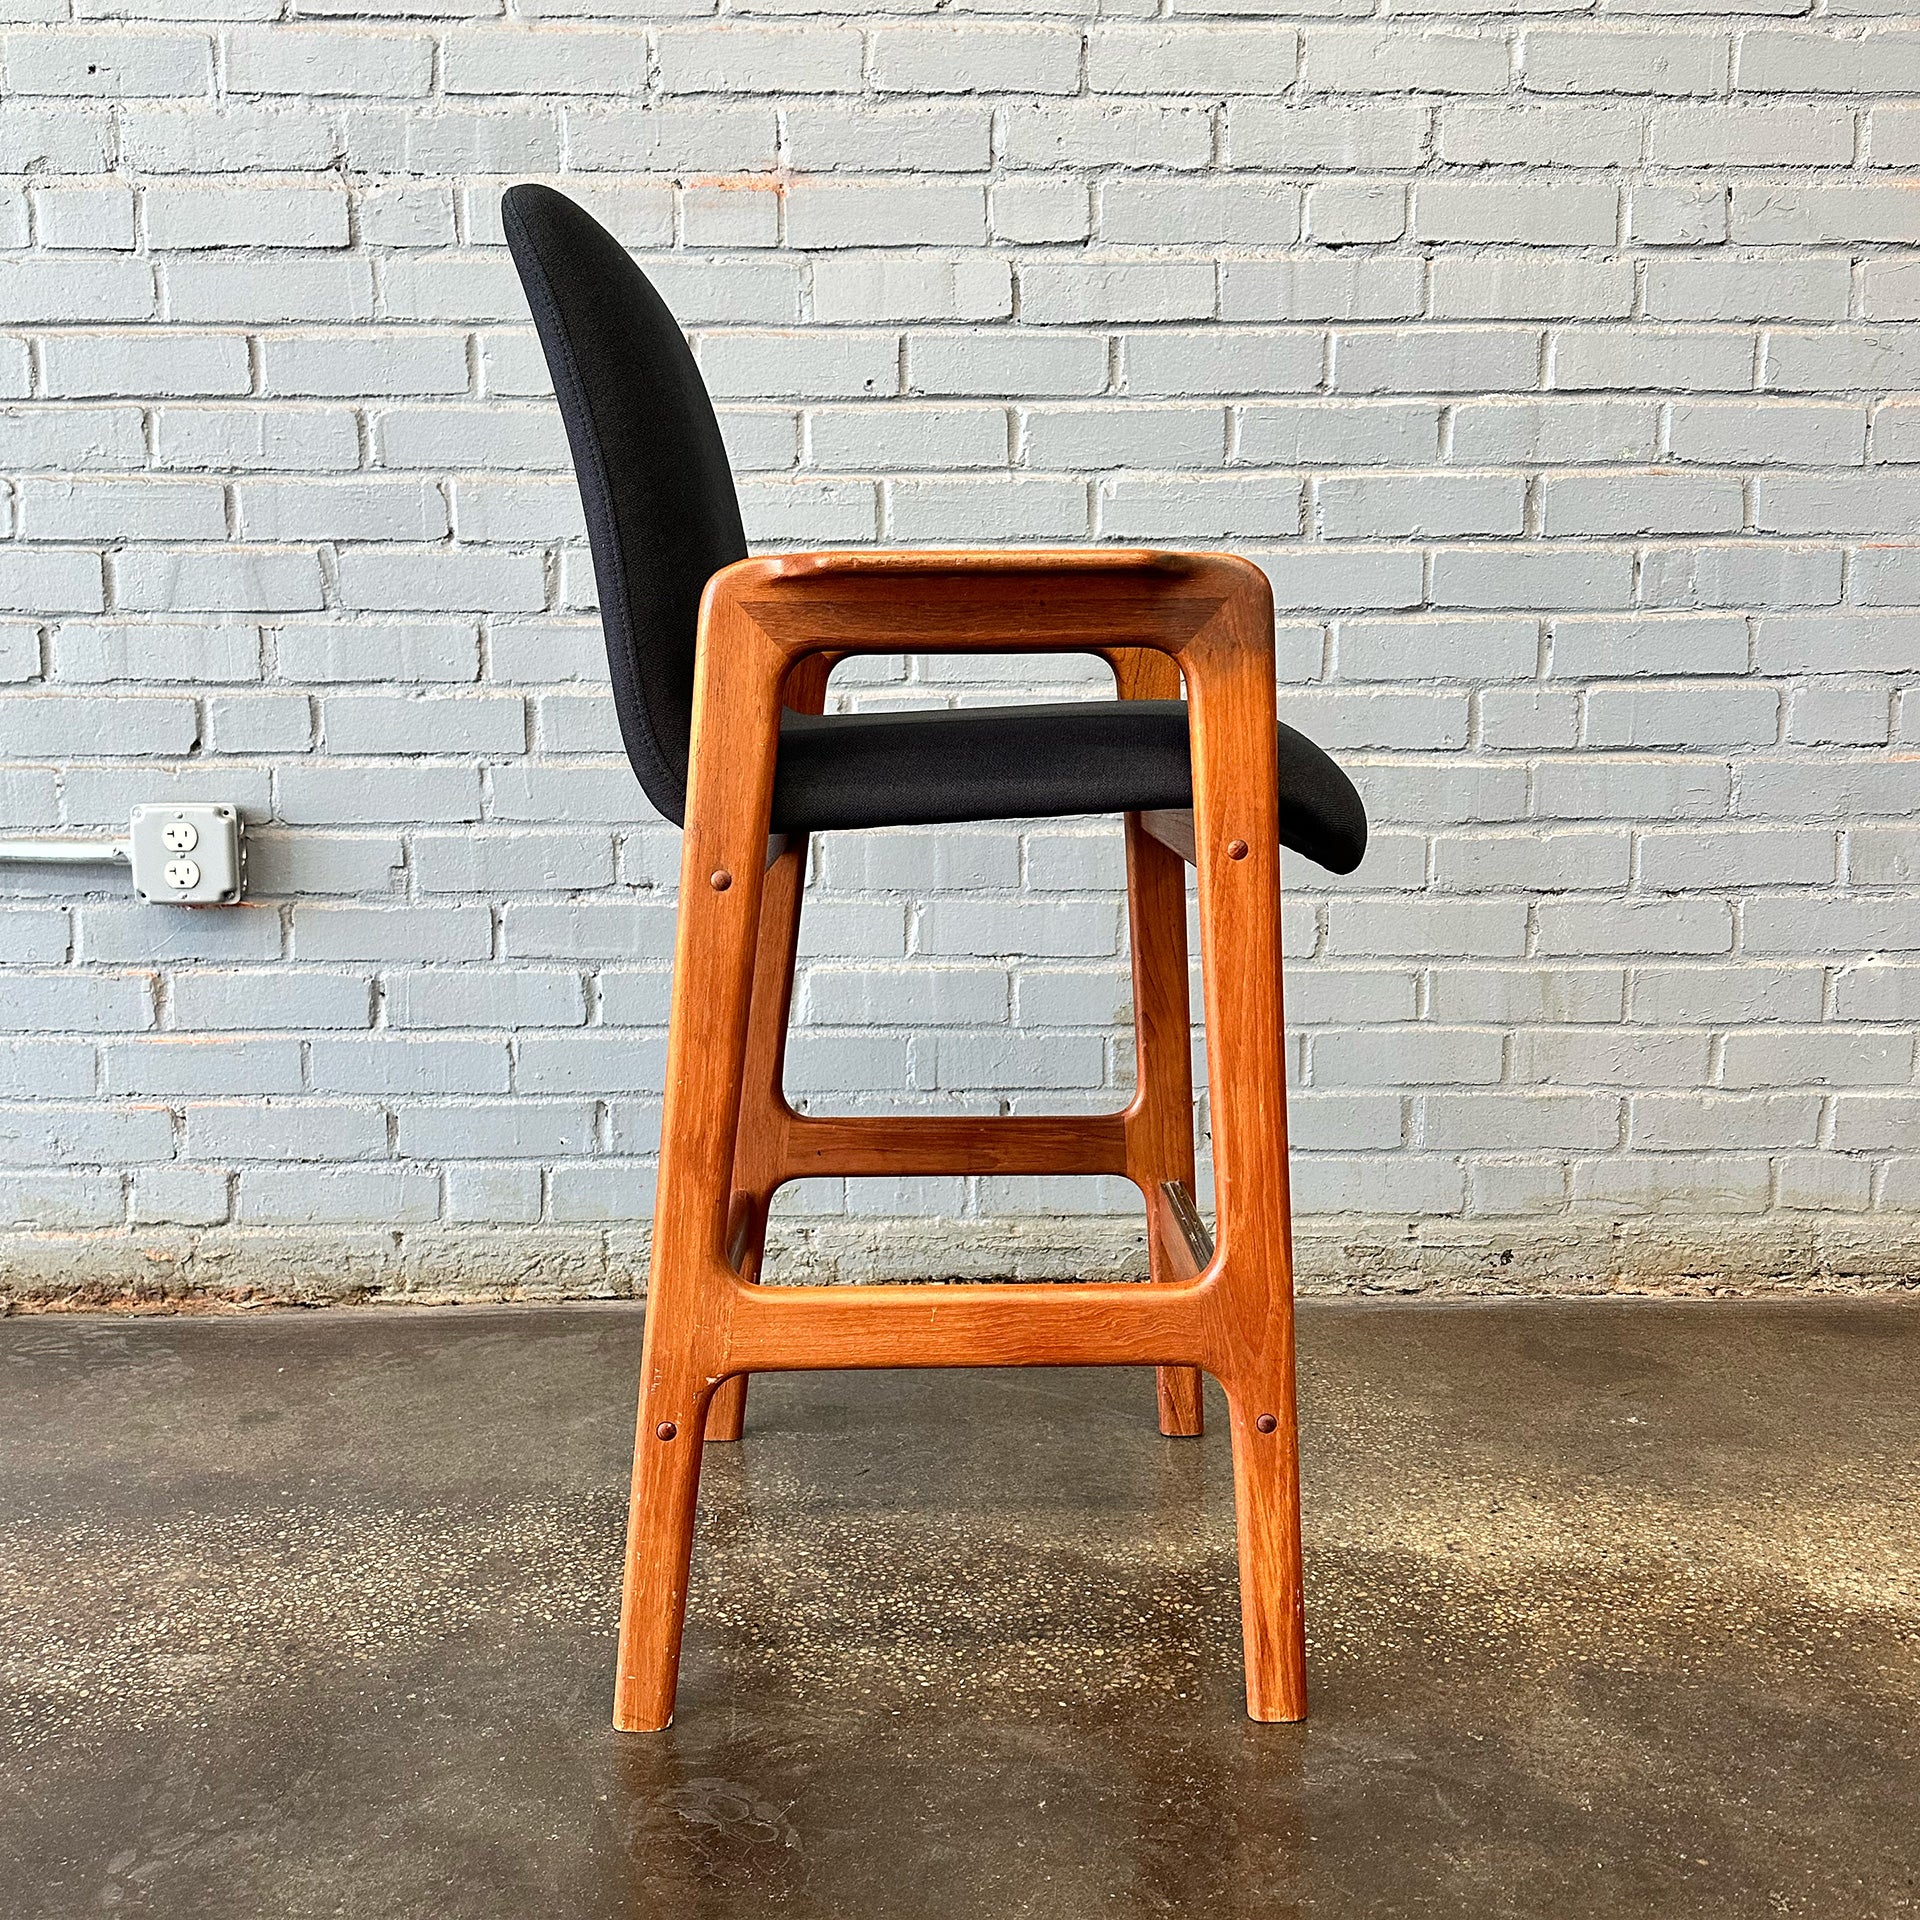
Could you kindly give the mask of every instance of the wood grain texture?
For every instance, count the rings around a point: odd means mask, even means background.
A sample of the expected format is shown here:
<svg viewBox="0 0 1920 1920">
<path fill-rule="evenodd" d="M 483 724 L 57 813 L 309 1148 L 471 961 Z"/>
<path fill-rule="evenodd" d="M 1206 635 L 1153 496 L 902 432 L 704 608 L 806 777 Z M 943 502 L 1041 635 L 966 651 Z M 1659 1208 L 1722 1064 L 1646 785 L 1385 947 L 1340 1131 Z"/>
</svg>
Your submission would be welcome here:
<svg viewBox="0 0 1920 1920">
<path fill-rule="evenodd" d="M 616 1693 L 616 1725 L 663 1727 L 671 1717 L 703 1432 L 721 1382 L 758 1369 L 860 1366 L 1154 1364 L 1173 1376 L 1175 1422 L 1198 1414 L 1182 1400 L 1192 1368 L 1212 1370 L 1225 1387 L 1232 1421 L 1249 1712 L 1266 1720 L 1305 1713 L 1279 948 L 1279 863 L 1271 598 L 1259 570 L 1231 557 L 1104 551 L 805 555 L 742 561 L 710 581 L 702 607 L 666 1097 Z M 781 697 L 813 697 L 795 667 L 833 653 L 908 650 L 1095 651 L 1111 661 L 1126 698 L 1185 683 L 1193 716 L 1196 842 L 1220 1228 L 1215 1257 L 1197 1274 L 1169 1264 L 1157 1230 L 1152 1285 L 759 1287 L 767 1198 L 781 1180 L 816 1172 L 998 1170 L 1123 1172 L 1161 1207 L 1164 1181 L 1192 1181 L 1183 867 L 1136 819 L 1127 841 L 1143 1075 L 1125 1114 L 1076 1119 L 876 1121 L 800 1119 L 778 1090 L 804 851 L 765 864 Z"/>
<path fill-rule="evenodd" d="M 1193 814 L 1191 809 L 1158 809 L 1141 813 L 1138 817 L 1143 829 L 1157 841 L 1178 855 L 1188 864 L 1194 864 L 1197 859 Z"/>
</svg>

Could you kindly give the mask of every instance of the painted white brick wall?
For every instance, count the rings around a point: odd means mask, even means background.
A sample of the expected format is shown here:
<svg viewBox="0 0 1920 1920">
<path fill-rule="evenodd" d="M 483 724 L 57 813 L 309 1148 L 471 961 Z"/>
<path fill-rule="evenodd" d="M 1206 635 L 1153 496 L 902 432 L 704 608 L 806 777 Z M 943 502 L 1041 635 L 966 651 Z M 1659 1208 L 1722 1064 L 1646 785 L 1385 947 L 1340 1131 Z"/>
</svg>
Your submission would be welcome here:
<svg viewBox="0 0 1920 1920">
<path fill-rule="evenodd" d="M 1234 0 L 924 9 L 568 0 L 326 0 L 5 0 L 0 207 L 0 831 L 115 827 L 142 800 L 237 800 L 255 826 L 254 900 L 232 912 L 151 909 L 86 876 L 0 875 L 0 1292 L 164 1285 L 318 1293 L 623 1287 L 637 1271 L 659 1115 L 676 852 L 618 755 L 564 440 L 499 233 L 498 193 L 518 177 L 560 180 L 634 246 L 696 338 L 761 545 L 1112 540 L 1240 548 L 1273 576 L 1283 711 L 1353 767 L 1377 827 L 1357 877 L 1289 873 L 1297 1188 L 1308 1272 L 1365 1284 L 1910 1276 L 1920 1220 L 1920 325 L 1920 31 L 1875 0 L 1640 18 L 1632 9 L 1325 6 L 1296 16 Z M 816 845 L 791 1080 L 817 1106 L 1026 1112 L 1114 1104 L 1130 1079 L 1118 831 L 1096 821 L 828 839 Z M 1073 1272 L 1138 1264 L 1132 1198 L 1106 1183 L 947 1180 L 810 1184 L 789 1195 L 785 1255 L 807 1271 Z M 843 673 L 846 702 L 919 707 L 1096 688 L 1077 664 L 928 661 Z"/>
</svg>

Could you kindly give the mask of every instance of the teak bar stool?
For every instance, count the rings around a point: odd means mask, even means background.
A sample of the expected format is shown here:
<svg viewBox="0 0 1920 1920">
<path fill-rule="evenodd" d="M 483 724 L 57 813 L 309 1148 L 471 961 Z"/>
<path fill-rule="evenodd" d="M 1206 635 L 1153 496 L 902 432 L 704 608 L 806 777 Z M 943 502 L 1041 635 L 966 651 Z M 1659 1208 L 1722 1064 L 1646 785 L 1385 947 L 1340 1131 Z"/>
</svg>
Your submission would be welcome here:
<svg viewBox="0 0 1920 1920">
<path fill-rule="evenodd" d="M 1272 602 L 1263 574 L 1240 558 L 1133 550 L 829 552 L 749 559 L 723 440 L 698 369 L 671 313 L 617 241 L 561 193 L 522 184 L 505 195 L 505 229 L 553 376 L 583 494 L 622 736 L 649 799 L 684 829 L 670 1040 L 618 1662 L 615 1725 L 658 1730 L 672 1716 L 703 1440 L 739 1438 L 747 1374 L 774 1369 L 988 1365 L 1157 1365 L 1162 1432 L 1200 1432 L 1199 1368 L 1219 1378 L 1230 1404 L 1248 1709 L 1256 1720 L 1296 1720 L 1306 1713 L 1281 981 L 1280 856 L 1283 844 L 1340 873 L 1360 861 L 1367 825 L 1355 788 L 1319 747 L 1276 721 Z M 809 832 L 1112 812 L 1125 815 L 1139 1089 L 1126 1111 L 1086 1117 L 801 1117 L 783 1099 L 783 1051 Z M 760 1287 L 769 1198 L 796 1177 L 961 1172 L 1123 1174 L 1147 1197 L 1151 1280 L 1144 1284 Z M 822 713 L 831 662 L 861 653 L 1039 650 L 1097 653 L 1115 670 L 1118 701 L 858 716 Z M 1197 873 L 1218 1210 L 1214 1245 L 1196 1213 L 1183 857 Z"/>
</svg>

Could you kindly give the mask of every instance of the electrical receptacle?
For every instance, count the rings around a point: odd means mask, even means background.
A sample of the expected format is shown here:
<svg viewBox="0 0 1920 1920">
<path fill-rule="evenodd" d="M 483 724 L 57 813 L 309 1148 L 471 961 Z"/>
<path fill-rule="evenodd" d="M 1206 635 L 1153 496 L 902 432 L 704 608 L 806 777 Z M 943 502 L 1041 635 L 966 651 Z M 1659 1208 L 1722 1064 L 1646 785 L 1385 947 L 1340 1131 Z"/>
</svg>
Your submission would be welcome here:
<svg viewBox="0 0 1920 1920">
<path fill-rule="evenodd" d="M 244 830 L 235 807 L 220 805 L 138 806 L 131 814 L 128 850 L 134 887 L 146 900 L 171 904 L 229 904 L 241 899 L 245 876 Z"/>
</svg>

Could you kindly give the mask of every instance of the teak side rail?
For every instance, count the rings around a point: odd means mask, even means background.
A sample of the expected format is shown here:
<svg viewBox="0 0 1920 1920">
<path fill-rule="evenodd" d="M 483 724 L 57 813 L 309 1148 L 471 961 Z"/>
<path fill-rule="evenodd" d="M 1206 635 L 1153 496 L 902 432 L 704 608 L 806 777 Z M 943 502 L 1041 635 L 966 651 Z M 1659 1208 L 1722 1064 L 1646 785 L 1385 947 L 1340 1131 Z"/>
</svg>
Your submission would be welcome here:
<svg viewBox="0 0 1920 1920">
<path fill-rule="evenodd" d="M 744 560 L 712 578 L 701 608 L 666 1092 L 620 1636 L 615 1722 L 622 1730 L 659 1729 L 672 1717 L 703 1438 L 737 1438 L 747 1375 L 758 1370 L 892 1366 L 1156 1364 L 1164 1432 L 1199 1431 L 1198 1368 L 1220 1379 L 1231 1413 L 1248 1712 L 1258 1720 L 1296 1720 L 1306 1713 L 1281 982 L 1278 808 L 1271 594 L 1259 569 L 1229 556 L 1095 550 L 812 554 Z M 819 712 L 832 659 L 851 653 L 1093 651 L 1113 664 L 1123 698 L 1177 698 L 1184 675 L 1192 738 L 1193 813 L 1215 1161 L 1217 1242 L 1205 1264 L 1185 1197 L 1194 1178 L 1183 870 L 1184 818 L 1127 817 L 1129 905 L 1140 1056 L 1139 1091 L 1124 1113 L 1080 1117 L 803 1118 L 785 1103 L 780 1083 L 806 847 L 769 837 L 781 705 Z M 967 1171 L 1110 1173 L 1130 1177 L 1147 1196 L 1152 1279 L 1146 1284 L 759 1287 L 768 1200 L 781 1183 L 810 1175 Z"/>
</svg>

